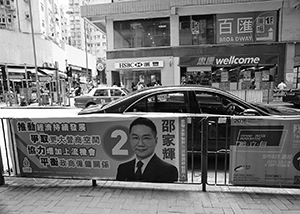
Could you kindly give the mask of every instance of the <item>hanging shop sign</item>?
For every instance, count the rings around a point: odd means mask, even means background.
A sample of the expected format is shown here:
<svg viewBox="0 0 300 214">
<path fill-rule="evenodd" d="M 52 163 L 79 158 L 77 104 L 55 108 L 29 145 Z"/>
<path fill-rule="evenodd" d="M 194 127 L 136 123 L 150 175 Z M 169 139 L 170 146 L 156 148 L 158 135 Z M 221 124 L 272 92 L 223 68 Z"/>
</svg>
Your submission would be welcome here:
<svg viewBox="0 0 300 214">
<path fill-rule="evenodd" d="M 252 54 L 254 55 L 241 55 L 219 56 L 211 56 L 189 57 L 181 57 L 180 60 L 180 66 L 207 66 L 205 65 L 218 66 L 239 65 L 247 65 L 268 64 L 277 64 L 278 62 L 278 55 L 276 54 L 260 55 Z"/>
<path fill-rule="evenodd" d="M 217 44 L 239 43 L 243 43 L 264 42 L 276 41 L 277 27 L 277 11 L 260 11 L 262 12 L 245 13 L 223 14 L 217 14 Z"/>
<path fill-rule="evenodd" d="M 164 67 L 164 62 L 162 61 L 138 61 L 134 62 L 121 62 L 115 63 L 115 69 L 135 69 L 152 68 L 160 68 Z"/>
</svg>

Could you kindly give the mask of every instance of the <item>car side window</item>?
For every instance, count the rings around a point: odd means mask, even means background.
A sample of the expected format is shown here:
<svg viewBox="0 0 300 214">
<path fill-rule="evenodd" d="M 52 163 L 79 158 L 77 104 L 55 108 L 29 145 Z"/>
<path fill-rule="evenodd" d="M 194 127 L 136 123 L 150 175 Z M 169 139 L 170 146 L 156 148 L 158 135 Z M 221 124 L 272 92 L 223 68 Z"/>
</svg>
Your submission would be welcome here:
<svg viewBox="0 0 300 214">
<path fill-rule="evenodd" d="M 97 89 L 94 94 L 94 96 L 108 96 L 108 90 L 106 89 Z"/>
<path fill-rule="evenodd" d="M 111 89 L 110 92 L 111 92 L 111 96 L 121 96 L 122 95 L 122 91 L 121 91 L 118 89 Z"/>
<path fill-rule="evenodd" d="M 189 112 L 187 94 L 186 92 L 168 92 L 170 93 L 165 93 L 153 95 L 148 97 L 144 98 L 130 107 L 128 109 L 126 112 L 164 112 L 183 113 L 187 113 Z"/>
<path fill-rule="evenodd" d="M 209 114 L 230 115 L 237 115 L 243 112 L 244 108 L 237 103 L 233 101 L 222 95 L 206 92 L 201 92 L 195 91 L 197 101 L 202 113 L 205 114 Z"/>
</svg>

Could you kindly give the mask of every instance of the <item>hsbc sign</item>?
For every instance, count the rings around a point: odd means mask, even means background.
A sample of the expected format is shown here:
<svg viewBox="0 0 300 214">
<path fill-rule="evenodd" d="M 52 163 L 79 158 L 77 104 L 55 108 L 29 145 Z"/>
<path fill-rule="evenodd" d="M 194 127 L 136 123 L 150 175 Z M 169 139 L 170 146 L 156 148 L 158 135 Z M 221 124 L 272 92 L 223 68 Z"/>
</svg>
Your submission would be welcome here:
<svg viewBox="0 0 300 214">
<path fill-rule="evenodd" d="M 115 63 L 115 69 L 132 69 L 149 68 L 160 68 L 164 67 L 164 65 L 163 61 L 139 61 L 135 62 L 123 62 Z"/>
</svg>

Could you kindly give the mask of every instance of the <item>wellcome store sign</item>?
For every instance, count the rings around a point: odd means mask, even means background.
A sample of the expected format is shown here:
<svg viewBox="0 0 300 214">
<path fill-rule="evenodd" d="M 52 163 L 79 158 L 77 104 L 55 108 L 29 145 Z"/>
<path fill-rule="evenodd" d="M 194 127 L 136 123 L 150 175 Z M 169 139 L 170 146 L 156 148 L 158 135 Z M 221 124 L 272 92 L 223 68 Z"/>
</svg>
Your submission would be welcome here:
<svg viewBox="0 0 300 214">
<path fill-rule="evenodd" d="M 256 56 L 244 57 L 231 56 L 229 57 L 216 57 L 215 60 L 215 64 L 218 65 L 234 65 L 251 64 L 256 64 L 260 63 L 260 57 Z"/>
<path fill-rule="evenodd" d="M 236 55 L 232 54 L 234 55 L 224 56 L 210 56 L 188 57 L 181 57 L 180 60 L 180 66 L 217 66 L 236 65 L 247 65 L 268 64 L 277 64 L 279 56 L 276 54 L 261 55 L 257 54 L 249 55 Z"/>
</svg>

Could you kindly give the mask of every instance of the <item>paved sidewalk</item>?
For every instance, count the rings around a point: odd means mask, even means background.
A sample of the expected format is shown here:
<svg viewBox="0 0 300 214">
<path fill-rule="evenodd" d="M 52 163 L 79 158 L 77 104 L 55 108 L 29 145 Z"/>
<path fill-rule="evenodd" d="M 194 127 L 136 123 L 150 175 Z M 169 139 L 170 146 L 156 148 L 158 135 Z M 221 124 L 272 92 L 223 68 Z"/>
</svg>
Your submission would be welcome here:
<svg viewBox="0 0 300 214">
<path fill-rule="evenodd" d="M 170 213 L 175 214 L 188 213 L 186 214 L 203 213 L 231 213 L 260 214 L 271 213 L 300 214 L 300 190 L 289 188 L 240 187 L 230 186 L 207 186 L 207 192 L 201 192 L 201 185 L 189 184 L 164 184 L 106 181 L 97 181 L 97 186 L 93 188 L 91 180 L 42 179 L 5 177 L 6 184 L 0 187 L 0 214 L 17 214 L 26 213 L 47 214 L 51 213 L 68 214 L 90 213 L 113 214 L 165 214 Z"/>
</svg>

